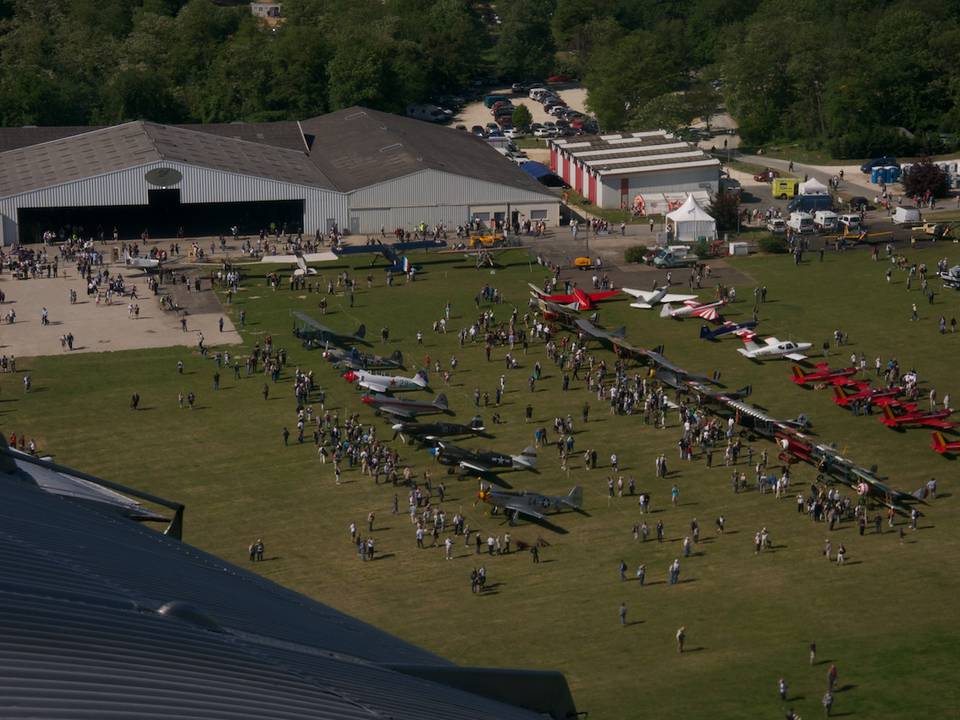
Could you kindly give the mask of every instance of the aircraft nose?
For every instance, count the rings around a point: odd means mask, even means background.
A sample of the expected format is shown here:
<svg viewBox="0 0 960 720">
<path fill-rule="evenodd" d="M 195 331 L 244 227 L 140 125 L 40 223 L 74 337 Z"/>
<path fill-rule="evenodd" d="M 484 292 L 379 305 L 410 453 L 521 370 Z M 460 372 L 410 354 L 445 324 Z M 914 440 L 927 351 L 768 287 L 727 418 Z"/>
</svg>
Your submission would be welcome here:
<svg viewBox="0 0 960 720">
<path fill-rule="evenodd" d="M 352 382 L 356 379 L 356 374 L 352 371 L 347 371 L 341 376 L 348 382 Z"/>
</svg>

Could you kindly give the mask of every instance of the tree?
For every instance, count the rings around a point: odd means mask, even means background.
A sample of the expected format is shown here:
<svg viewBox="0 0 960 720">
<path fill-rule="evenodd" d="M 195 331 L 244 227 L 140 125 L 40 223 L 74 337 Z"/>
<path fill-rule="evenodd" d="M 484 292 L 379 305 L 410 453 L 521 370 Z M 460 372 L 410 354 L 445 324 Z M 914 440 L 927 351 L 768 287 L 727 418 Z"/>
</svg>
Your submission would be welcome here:
<svg viewBox="0 0 960 720">
<path fill-rule="evenodd" d="M 513 127 L 527 129 L 531 124 L 533 119 L 530 111 L 525 104 L 521 104 L 516 106 L 512 114 L 511 120 Z"/>
<path fill-rule="evenodd" d="M 738 226 L 738 220 L 740 209 L 740 197 L 738 193 L 730 192 L 725 192 L 721 190 L 716 193 L 712 198 L 707 210 L 715 219 L 717 231 L 725 231 L 736 230 Z"/>
<path fill-rule="evenodd" d="M 915 197 L 931 196 L 937 198 L 946 197 L 948 189 L 948 178 L 946 172 L 940 167 L 934 164 L 930 158 L 924 158 L 919 162 L 912 165 L 901 177 L 901 182 L 904 188 L 905 195 Z"/>
<path fill-rule="evenodd" d="M 496 47 L 496 66 L 500 76 L 505 78 L 528 79 L 542 77 L 548 74 L 555 64 L 554 48 L 550 25 L 550 21 L 554 8 L 554 0 L 509 0 L 498 4 L 502 20 Z"/>
</svg>

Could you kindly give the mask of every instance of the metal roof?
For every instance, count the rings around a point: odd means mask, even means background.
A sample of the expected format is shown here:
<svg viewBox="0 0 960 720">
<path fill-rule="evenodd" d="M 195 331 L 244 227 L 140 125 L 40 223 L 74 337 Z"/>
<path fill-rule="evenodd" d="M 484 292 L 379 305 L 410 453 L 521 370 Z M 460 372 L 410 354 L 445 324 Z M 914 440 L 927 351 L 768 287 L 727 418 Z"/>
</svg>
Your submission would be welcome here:
<svg viewBox="0 0 960 720">
<path fill-rule="evenodd" d="M 673 135 L 663 130 L 643 133 L 615 135 L 597 135 L 551 140 L 550 144 L 561 156 L 572 158 L 587 168 L 605 174 L 673 169 L 714 165 L 719 166 L 720 162 L 696 146 L 678 139 Z"/>
<path fill-rule="evenodd" d="M 0 598 L 0 716 L 40 718 L 285 718 L 358 719 L 385 718 L 420 720 L 424 718 L 534 720 L 533 712 L 391 669 L 387 665 L 431 666 L 461 670 L 447 661 L 366 624 L 172 538 L 143 527 L 105 506 L 47 492 L 6 465 L 0 474 Z"/>
<path fill-rule="evenodd" d="M 465 132 L 406 117 L 359 107 L 352 107 L 300 122 L 311 149 L 311 158 L 340 190 L 347 192 L 430 169 L 509 186 L 545 195 L 543 187 L 519 169 L 517 165 L 497 152 L 484 140 Z"/>
<path fill-rule="evenodd" d="M 91 128 L 63 127 L 0 128 L 0 198 L 155 162 L 174 161 L 219 170 L 342 192 L 348 192 L 431 169 L 544 194 L 544 188 L 481 139 L 467 133 L 392 114 L 354 107 L 299 122 L 229 123 L 186 125 L 165 125 L 139 120 L 115 126 Z"/>
</svg>

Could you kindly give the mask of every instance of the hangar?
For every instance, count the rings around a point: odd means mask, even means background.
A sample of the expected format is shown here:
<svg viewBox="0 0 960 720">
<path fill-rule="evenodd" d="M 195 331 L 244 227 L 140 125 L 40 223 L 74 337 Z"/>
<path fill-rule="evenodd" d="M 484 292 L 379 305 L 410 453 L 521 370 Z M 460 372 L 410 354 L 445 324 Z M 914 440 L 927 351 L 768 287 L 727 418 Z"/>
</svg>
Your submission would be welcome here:
<svg viewBox="0 0 960 720">
<path fill-rule="evenodd" d="M 682 204 L 689 194 L 704 203 L 717 191 L 719 184 L 720 161 L 694 146 L 663 130 L 554 139 L 549 141 L 551 169 L 580 194 L 599 207 L 612 209 L 637 208 L 644 213 L 665 213 Z"/>
<path fill-rule="evenodd" d="M 335 227 L 352 234 L 372 234 L 421 224 L 455 226 L 475 219 L 485 223 L 539 219 L 555 226 L 559 221 L 559 199 L 480 139 L 463 132 L 365 108 L 354 107 L 302 121 L 184 125 L 164 125 L 141 120 L 110 127 L 33 127 L 0 129 L 0 239 L 5 243 L 38 241 L 44 230 L 69 232 L 82 227 L 85 237 L 116 230 L 121 238 L 139 237 L 145 230 L 153 237 L 172 237 L 181 227 L 187 236 L 216 235 L 237 224 L 244 235 L 272 225 L 312 235 Z"/>
</svg>

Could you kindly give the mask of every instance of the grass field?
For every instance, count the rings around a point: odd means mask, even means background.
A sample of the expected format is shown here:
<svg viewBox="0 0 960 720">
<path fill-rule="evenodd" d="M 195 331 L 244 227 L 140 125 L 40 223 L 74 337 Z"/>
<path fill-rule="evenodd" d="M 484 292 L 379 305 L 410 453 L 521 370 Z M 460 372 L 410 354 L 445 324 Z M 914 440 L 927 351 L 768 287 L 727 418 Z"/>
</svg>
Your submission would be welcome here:
<svg viewBox="0 0 960 720">
<path fill-rule="evenodd" d="M 463 444 L 515 452 L 532 442 L 533 428 L 592 403 L 591 421 L 577 424 L 576 450 L 597 449 L 602 467 L 584 471 L 578 454 L 565 474 L 553 450 L 541 453 L 539 474 L 510 474 L 514 487 L 560 494 L 581 483 L 588 515 L 564 514 L 556 521 L 570 532 L 557 535 L 523 523 L 510 531 L 515 539 L 548 538 L 539 566 L 526 553 L 479 559 L 458 543 L 455 561 L 445 562 L 441 548 L 417 551 L 401 487 L 399 516 L 389 514 L 394 490 L 348 470 L 344 486 L 334 486 L 331 466 L 319 464 L 312 444 L 282 446 L 281 429 L 297 423 L 290 376 L 295 367 L 313 369 L 331 408 L 359 414 L 383 436 L 391 431 L 317 353 L 303 350 L 291 335 L 291 309 L 316 313 L 317 296 L 267 288 L 262 277 L 251 276 L 229 312 L 247 309 L 246 347 L 268 336 L 290 352 L 287 371 L 264 402 L 262 379 L 223 373 L 222 390 L 212 391 L 213 361 L 179 348 L 19 360 L 33 375 L 34 391 L 24 397 L 18 376 L 0 376 L 2 430 L 32 436 L 59 461 L 187 504 L 185 540 L 242 565 L 249 542 L 262 535 L 271 561 L 255 566 L 264 575 L 464 664 L 562 669 L 580 706 L 594 718 L 783 718 L 776 680 L 787 679 L 790 703 L 805 718 L 818 717 L 830 662 L 840 669 L 834 714 L 870 718 L 948 717 L 960 708 L 957 613 L 957 464 L 932 453 L 927 431 L 892 432 L 873 418 L 855 418 L 833 405 L 826 391 L 802 390 L 789 381 L 786 361 L 752 364 L 736 353 L 733 339 L 711 345 L 697 339 L 698 321 L 673 322 L 615 301 L 602 305 L 600 321 L 609 328 L 625 323 L 630 341 L 649 347 L 665 343 L 667 356 L 694 371 L 720 370 L 727 386 L 754 385 L 753 401 L 780 416 L 810 415 L 815 433 L 910 492 L 935 475 L 941 494 L 903 545 L 894 532 L 859 537 L 854 526 L 839 526 L 831 538 L 846 545 L 850 562 L 841 568 L 821 556 L 827 529 L 796 513 L 794 500 L 730 490 L 729 469 L 677 461 L 675 415 L 666 430 L 653 430 L 636 417 L 615 417 L 577 381 L 563 394 L 558 372 L 537 343 L 508 376 L 503 419 L 494 439 Z M 942 290 L 931 308 L 898 272 L 890 285 L 882 279 L 886 266 L 857 251 L 794 265 L 789 256 L 741 258 L 735 265 L 770 290 L 760 313 L 762 331 L 783 338 L 823 343 L 837 327 L 849 333 L 851 346 L 830 361 L 842 365 L 851 351 L 897 358 L 929 384 L 960 399 L 956 376 L 960 336 L 937 334 L 936 317 L 958 315 L 958 296 Z M 503 369 L 501 348 L 487 364 L 481 344 L 460 349 L 455 334 L 479 313 L 472 299 L 486 282 L 502 290 L 508 302 L 492 309 L 506 320 L 514 303 L 523 311 L 529 281 L 539 282 L 544 272 L 517 252 L 502 270 L 478 272 L 455 256 L 430 255 L 417 282 L 387 289 L 382 269 L 368 270 L 356 261 L 360 287 L 353 309 L 337 295 L 324 322 L 348 332 L 363 320 L 379 352 L 402 349 L 409 359 L 460 359 L 451 388 L 434 378 L 433 389 L 446 392 L 459 422 L 472 416 L 474 387 L 491 392 Z M 668 542 L 634 542 L 630 527 L 641 520 L 634 497 L 608 498 L 609 453 L 620 455 L 621 472 L 653 495 L 651 526 L 662 519 Z M 474 505 L 475 481 L 448 479 L 446 508 L 465 512 L 471 527 L 499 535 L 506 527 Z M 378 562 L 359 562 L 346 529 L 376 511 Z M 681 584 L 668 586 L 665 573 L 695 517 L 705 538 L 682 566 Z M 494 589 L 481 597 L 470 594 L 469 573 L 483 561 Z M 960 262 L 958 247 L 943 245 L 909 255 L 932 266 L 942 254 Z M 443 475 L 425 451 L 401 450 L 413 469 Z M 752 287 L 736 287 L 740 298 L 727 317 L 743 320 L 750 315 Z M 647 586 L 618 580 L 621 558 L 631 569 L 647 564 Z M 448 300 L 453 305 L 452 333 L 439 337 L 430 330 Z M 765 525 L 776 549 L 754 556 L 753 533 Z M 531 394 L 525 381 L 537 359 L 544 363 L 545 377 Z M 671 473 L 665 480 L 654 479 L 654 457 L 665 451 Z M 180 389 L 198 393 L 197 410 L 177 410 Z M 677 655 L 673 633 L 685 625 L 690 653 Z M 814 470 L 798 465 L 793 478 L 803 488 L 814 479 Z M 616 614 L 622 600 L 628 604 L 630 625 L 621 628 Z M 818 644 L 820 665 L 808 666 L 807 645 Z M 727 534 L 714 536 L 714 518 L 726 515 Z M 539 424 L 526 426 L 521 417 L 530 402 Z M 133 391 L 142 395 L 142 411 L 127 409 Z M 680 487 L 680 506 L 669 505 L 671 485 Z M 921 322 L 909 322 L 911 301 L 919 304 Z M 392 330 L 389 346 L 378 342 L 383 324 Z M 426 334 L 423 348 L 413 339 L 418 329 Z M 177 359 L 186 362 L 186 375 L 177 375 Z M 346 267 L 320 268 L 328 276 Z"/>
</svg>

